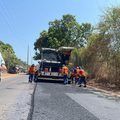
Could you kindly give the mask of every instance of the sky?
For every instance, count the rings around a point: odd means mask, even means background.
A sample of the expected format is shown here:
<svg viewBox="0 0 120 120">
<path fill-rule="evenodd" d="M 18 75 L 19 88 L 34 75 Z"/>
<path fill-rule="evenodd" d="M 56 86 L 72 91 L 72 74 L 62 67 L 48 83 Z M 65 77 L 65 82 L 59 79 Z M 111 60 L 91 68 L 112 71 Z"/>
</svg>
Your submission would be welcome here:
<svg viewBox="0 0 120 120">
<path fill-rule="evenodd" d="M 119 6 L 120 4 L 120 0 L 0 0 L 0 40 L 6 43 L 9 43 L 13 48 L 16 54 L 16 56 L 24 61 L 27 61 L 27 50 L 29 45 L 30 51 L 29 49 L 30 54 L 29 59 L 29 64 L 36 63 L 32 58 L 33 57 L 35 52 L 34 49 L 34 43 L 39 36 L 41 31 L 49 29 L 48 28 L 48 24 L 50 21 L 54 21 L 56 19 L 61 19 L 63 15 L 67 14 L 71 14 L 74 15 L 79 23 L 85 23 L 87 22 L 92 24 L 95 25 L 100 21 L 100 16 L 103 15 L 103 11 L 108 7 L 115 6 Z"/>
</svg>

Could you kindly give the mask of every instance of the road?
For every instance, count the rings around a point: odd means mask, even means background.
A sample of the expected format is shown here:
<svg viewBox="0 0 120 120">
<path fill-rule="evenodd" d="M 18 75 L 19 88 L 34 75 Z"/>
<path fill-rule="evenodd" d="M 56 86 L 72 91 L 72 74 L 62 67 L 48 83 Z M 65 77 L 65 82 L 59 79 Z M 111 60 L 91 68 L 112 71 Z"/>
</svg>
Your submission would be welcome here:
<svg viewBox="0 0 120 120">
<path fill-rule="evenodd" d="M 28 76 L 24 75 L 19 75 L 13 78 L 10 78 L 2 80 L 2 82 L 0 82 L 0 120 L 27 120 L 28 115 L 30 110 L 31 104 L 31 98 L 34 88 L 35 84 L 34 83 L 30 84 L 28 82 Z"/>
<path fill-rule="evenodd" d="M 105 94 L 95 90 L 87 88 L 79 88 L 78 86 L 70 85 L 64 85 L 59 83 L 41 82 L 37 84 L 36 90 L 34 96 L 33 112 L 32 116 L 32 120 L 120 120 L 120 98 L 115 98 L 110 96 L 106 96 Z"/>
<path fill-rule="evenodd" d="M 120 120 L 120 98 L 117 98 L 106 95 L 103 93 L 99 91 L 88 88 L 79 88 L 78 86 L 72 85 L 63 85 L 62 83 L 48 82 L 42 81 L 44 82 L 38 82 L 36 87 L 36 83 L 28 83 L 28 76 L 24 75 L 19 75 L 15 77 L 3 80 L 0 84 L 0 120 Z M 31 106 L 31 101 L 33 97 L 34 95 L 34 98 Z M 33 94 L 34 89 L 35 93 Z"/>
</svg>

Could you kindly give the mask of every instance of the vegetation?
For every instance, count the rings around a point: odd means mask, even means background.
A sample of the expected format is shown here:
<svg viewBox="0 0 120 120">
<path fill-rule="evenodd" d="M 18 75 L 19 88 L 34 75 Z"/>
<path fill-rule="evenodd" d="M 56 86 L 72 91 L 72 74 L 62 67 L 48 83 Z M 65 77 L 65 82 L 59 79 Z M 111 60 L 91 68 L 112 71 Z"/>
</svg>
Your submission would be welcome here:
<svg viewBox="0 0 120 120">
<path fill-rule="evenodd" d="M 117 88 L 120 89 L 120 7 L 111 7 L 113 8 L 108 8 L 101 17 L 101 19 L 97 26 L 94 27 L 94 30 L 91 24 L 85 23 L 79 24 L 76 20 L 74 16 L 70 15 L 64 15 L 61 20 L 55 20 L 51 22 L 49 22 L 49 27 L 48 31 L 44 31 L 40 33 L 40 37 L 37 39 L 34 45 L 36 51 L 40 51 L 41 47 L 46 47 L 57 48 L 61 46 L 71 46 L 76 48 L 72 51 L 72 52 L 70 60 L 71 65 L 77 66 L 79 65 L 81 66 L 91 74 L 95 81 L 96 82 L 102 84 L 102 86 L 113 88 Z M 35 59 L 39 59 L 39 52 L 36 52 L 36 54 Z"/>
<path fill-rule="evenodd" d="M 0 41 L 0 52 L 1 52 L 3 57 L 5 61 L 5 63 L 8 69 L 11 67 L 13 67 L 17 65 L 19 65 L 25 67 L 26 65 L 26 63 L 19 59 L 17 57 L 15 54 L 15 53 L 11 45 L 3 43 L 4 42 Z"/>
<path fill-rule="evenodd" d="M 79 63 L 73 60 L 73 58 L 77 55 L 72 53 L 71 60 L 72 60 L 74 64 L 81 65 L 86 69 L 92 72 L 95 79 L 95 82 L 102 84 L 104 87 L 116 88 L 120 89 L 120 8 L 118 7 L 113 7 L 115 8 L 111 8 L 107 9 L 102 17 L 102 18 L 98 25 L 97 30 L 94 31 L 90 37 L 89 35 L 87 47 L 80 49 L 76 52 L 77 54 Z"/>
</svg>

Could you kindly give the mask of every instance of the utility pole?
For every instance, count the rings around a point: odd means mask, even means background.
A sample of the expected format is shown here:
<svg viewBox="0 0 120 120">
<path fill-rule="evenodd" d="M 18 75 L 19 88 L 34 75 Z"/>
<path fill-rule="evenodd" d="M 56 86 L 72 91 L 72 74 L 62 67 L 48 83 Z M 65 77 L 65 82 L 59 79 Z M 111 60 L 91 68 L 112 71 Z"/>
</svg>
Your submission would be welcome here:
<svg viewBox="0 0 120 120">
<path fill-rule="evenodd" d="M 31 55 L 31 66 L 33 63 L 33 59 Z"/>
</svg>

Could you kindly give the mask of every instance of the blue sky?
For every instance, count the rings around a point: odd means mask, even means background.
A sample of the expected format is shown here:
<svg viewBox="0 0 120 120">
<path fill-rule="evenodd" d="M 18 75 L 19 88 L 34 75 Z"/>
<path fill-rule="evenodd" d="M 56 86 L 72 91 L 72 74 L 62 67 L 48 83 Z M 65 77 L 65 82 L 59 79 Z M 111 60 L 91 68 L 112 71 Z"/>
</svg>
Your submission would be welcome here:
<svg viewBox="0 0 120 120">
<path fill-rule="evenodd" d="M 80 23 L 90 22 L 91 24 L 96 25 L 99 21 L 100 17 L 105 9 L 110 6 L 119 6 L 120 4 L 120 0 L 0 0 L 0 38 L 3 42 L 8 43 L 12 45 L 17 56 L 19 58 L 25 61 L 26 61 L 27 55 L 27 48 L 29 43 L 30 49 L 30 54 L 31 58 L 34 54 L 34 43 L 39 36 L 40 32 L 43 30 L 47 30 L 49 21 L 52 21 L 56 19 L 61 19 L 62 15 L 67 14 L 71 14 L 75 16 L 76 16 L 77 21 Z M 29 64 L 33 62 L 30 58 Z"/>
</svg>

